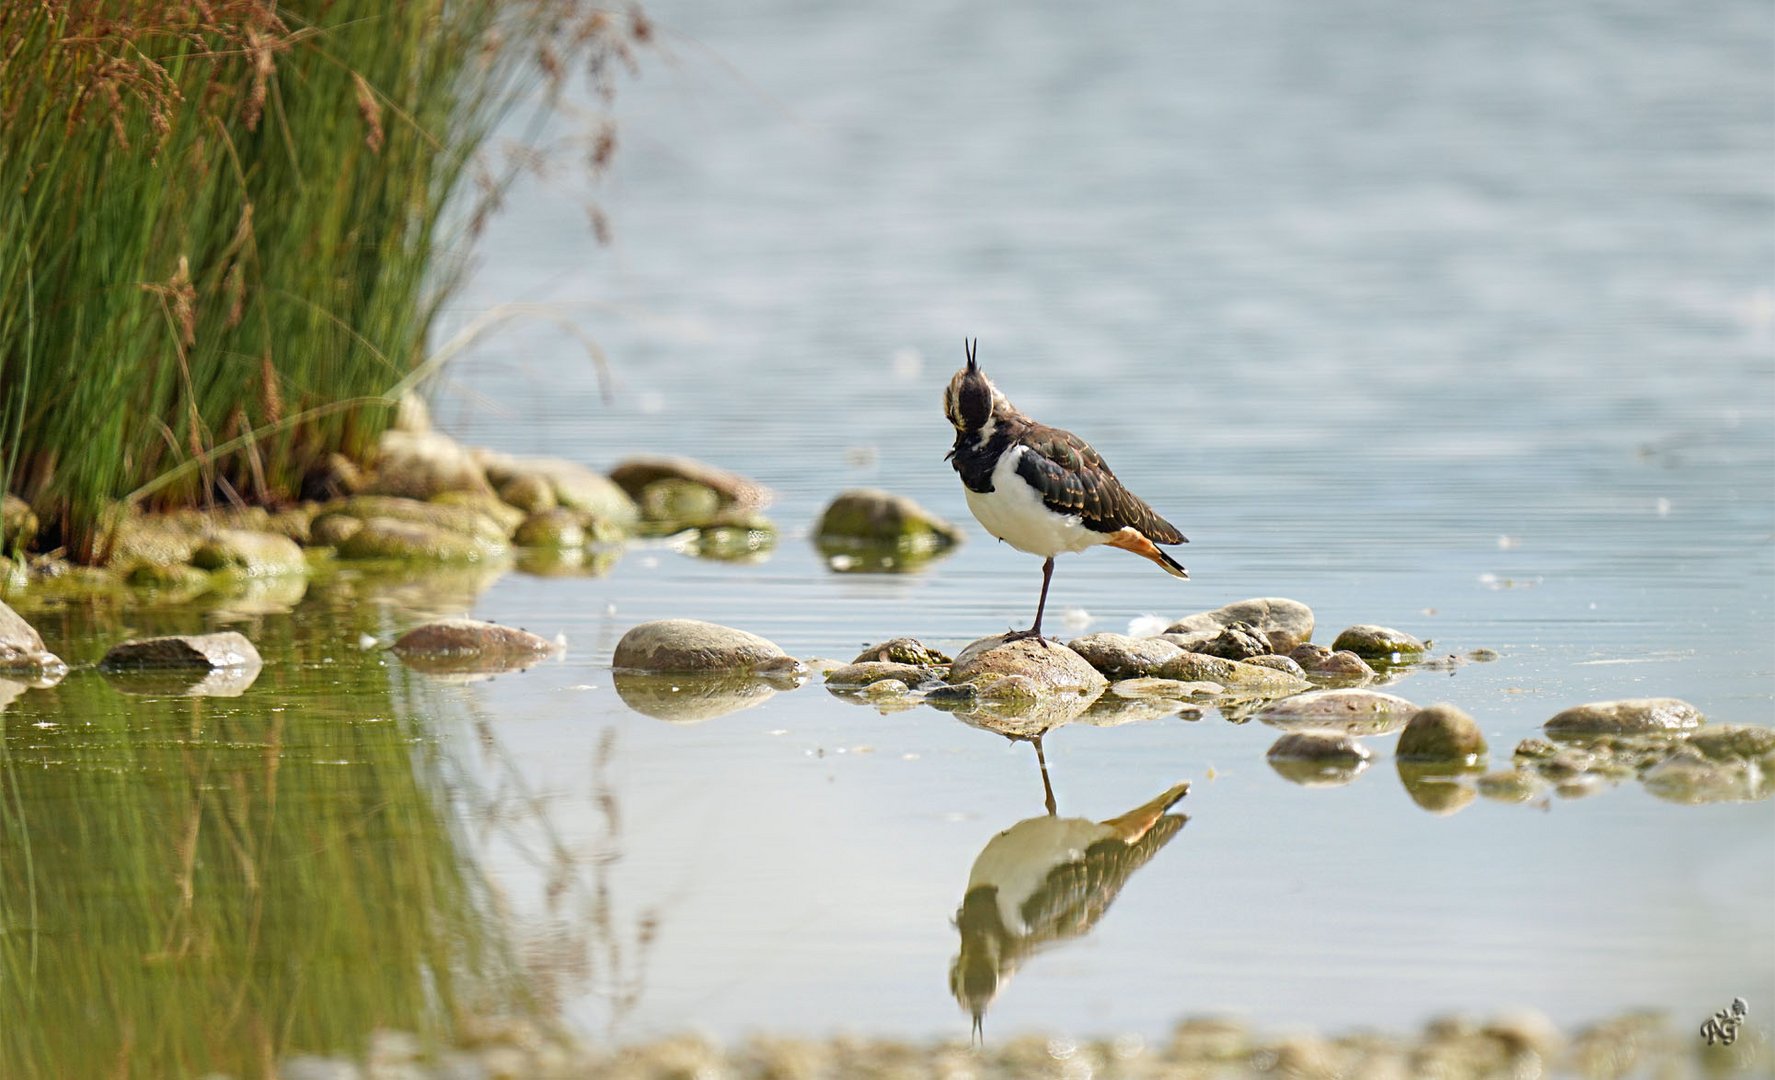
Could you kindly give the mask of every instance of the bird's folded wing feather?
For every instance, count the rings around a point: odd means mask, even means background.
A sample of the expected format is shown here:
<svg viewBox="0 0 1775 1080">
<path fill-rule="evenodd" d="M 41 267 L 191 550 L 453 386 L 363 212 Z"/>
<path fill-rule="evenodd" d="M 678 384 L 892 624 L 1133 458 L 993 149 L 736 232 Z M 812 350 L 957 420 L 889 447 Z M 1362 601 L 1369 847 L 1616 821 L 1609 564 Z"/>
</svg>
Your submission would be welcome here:
<svg viewBox="0 0 1775 1080">
<path fill-rule="evenodd" d="M 1087 527 L 1098 532 L 1114 532 L 1131 525 L 1157 544 L 1175 544 L 1184 542 L 1183 534 L 1120 483 L 1099 454 L 1085 441 L 1065 430 L 1033 424 L 1022 440 L 1027 448 L 1017 462 L 1017 473 L 1040 494 L 1046 507 L 1054 512 L 1079 516 Z"/>
</svg>

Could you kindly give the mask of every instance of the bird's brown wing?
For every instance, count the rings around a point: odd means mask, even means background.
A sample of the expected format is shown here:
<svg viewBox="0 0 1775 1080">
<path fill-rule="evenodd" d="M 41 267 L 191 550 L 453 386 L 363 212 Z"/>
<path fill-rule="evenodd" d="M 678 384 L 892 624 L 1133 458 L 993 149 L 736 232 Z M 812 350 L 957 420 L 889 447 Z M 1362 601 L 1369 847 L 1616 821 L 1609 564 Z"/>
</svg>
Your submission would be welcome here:
<svg viewBox="0 0 1775 1080">
<path fill-rule="evenodd" d="M 1080 516 L 1082 523 L 1094 531 L 1110 533 L 1132 526 L 1155 543 L 1171 545 L 1187 542 L 1182 533 L 1121 484 L 1099 454 L 1082 439 L 1065 430 L 1031 422 L 1018 436 L 1028 449 L 1017 461 L 1017 473 L 1040 494 L 1046 507 L 1058 513 Z"/>
</svg>

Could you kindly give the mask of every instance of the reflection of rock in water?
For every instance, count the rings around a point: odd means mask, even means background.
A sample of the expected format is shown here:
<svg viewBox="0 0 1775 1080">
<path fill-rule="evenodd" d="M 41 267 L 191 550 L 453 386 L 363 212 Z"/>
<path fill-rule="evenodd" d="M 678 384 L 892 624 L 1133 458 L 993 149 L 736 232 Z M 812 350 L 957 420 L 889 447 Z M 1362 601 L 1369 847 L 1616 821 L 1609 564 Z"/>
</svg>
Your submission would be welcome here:
<svg viewBox="0 0 1775 1080">
<path fill-rule="evenodd" d="M 785 685 L 756 675 L 741 673 L 714 675 L 636 673 L 618 670 L 612 672 L 615 689 L 627 706 L 648 716 L 676 723 L 697 723 L 761 704 Z"/>
<path fill-rule="evenodd" d="M 261 666 L 219 668 L 207 671 L 194 669 L 144 670 L 125 672 L 104 671 L 106 679 L 115 690 L 132 696 L 151 697 L 239 697 L 254 684 L 261 671 Z"/>
<path fill-rule="evenodd" d="M 950 984 L 956 998 L 971 1014 L 978 1032 L 989 1004 L 1023 961 L 1043 948 L 1087 934 L 1106 912 L 1130 876 L 1161 850 L 1185 824 L 1187 816 L 1164 813 L 1188 792 L 1188 783 L 1181 783 L 1125 815 L 1102 821 L 1046 815 L 1021 821 L 996 835 L 976 858 L 956 922 L 961 938 L 960 950 L 951 967 Z"/>
</svg>

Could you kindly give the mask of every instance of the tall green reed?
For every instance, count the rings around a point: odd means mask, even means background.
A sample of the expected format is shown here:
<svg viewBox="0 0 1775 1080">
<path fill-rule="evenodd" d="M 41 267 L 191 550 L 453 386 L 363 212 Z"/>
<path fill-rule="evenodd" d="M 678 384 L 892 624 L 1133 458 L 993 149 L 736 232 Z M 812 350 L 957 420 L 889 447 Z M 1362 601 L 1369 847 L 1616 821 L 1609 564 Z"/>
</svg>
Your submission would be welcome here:
<svg viewBox="0 0 1775 1080">
<path fill-rule="evenodd" d="M 619 15 L 570 0 L 385 0 L 375 3 L 249 0 L 48 0 L 0 6 L 0 484 L 33 502 L 55 542 L 84 562 L 103 558 L 108 518 L 121 498 L 152 507 L 228 499 L 277 503 L 298 497 L 304 480 L 333 452 L 362 457 L 389 420 L 392 391 L 418 366 L 434 316 L 459 282 L 466 249 L 529 154 L 491 155 L 494 136 L 513 109 L 536 103 L 544 116 L 572 73 L 583 70 L 602 94 L 653 31 L 638 10 Z M 601 169 L 615 143 L 607 121 L 595 119 L 584 160 Z"/>
</svg>

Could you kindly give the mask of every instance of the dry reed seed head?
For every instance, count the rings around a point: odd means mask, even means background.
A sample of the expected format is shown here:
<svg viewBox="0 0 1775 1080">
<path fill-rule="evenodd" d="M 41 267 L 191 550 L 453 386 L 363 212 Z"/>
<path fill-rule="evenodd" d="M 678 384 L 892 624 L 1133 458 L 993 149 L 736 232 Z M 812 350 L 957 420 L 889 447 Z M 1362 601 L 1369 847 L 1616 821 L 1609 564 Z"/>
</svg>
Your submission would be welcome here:
<svg viewBox="0 0 1775 1080">
<path fill-rule="evenodd" d="M 596 203 L 588 203 L 585 207 L 589 223 L 596 241 L 601 246 L 607 246 L 611 243 L 612 237 L 611 227 L 607 216 Z"/>
<path fill-rule="evenodd" d="M 379 155 L 384 144 L 384 130 L 382 124 L 382 110 L 376 96 L 369 83 L 362 74 L 354 71 L 352 76 L 356 92 L 357 103 L 360 115 L 366 127 L 365 143 L 372 153 Z"/>
<path fill-rule="evenodd" d="M 602 172 L 608 165 L 616 149 L 617 143 L 616 125 L 612 120 L 604 119 L 594 137 L 589 157 L 590 164 L 594 172 Z"/>
<path fill-rule="evenodd" d="M 271 351 L 268 347 L 263 353 L 261 359 L 261 376 L 263 403 L 267 421 L 274 424 L 282 420 L 284 413 L 284 404 L 279 383 L 278 375 Z"/>
<path fill-rule="evenodd" d="M 641 7 L 637 5 L 631 5 L 630 10 L 631 38 L 638 44 L 647 44 L 652 41 L 654 34 L 654 28 L 652 22 Z"/>
</svg>

